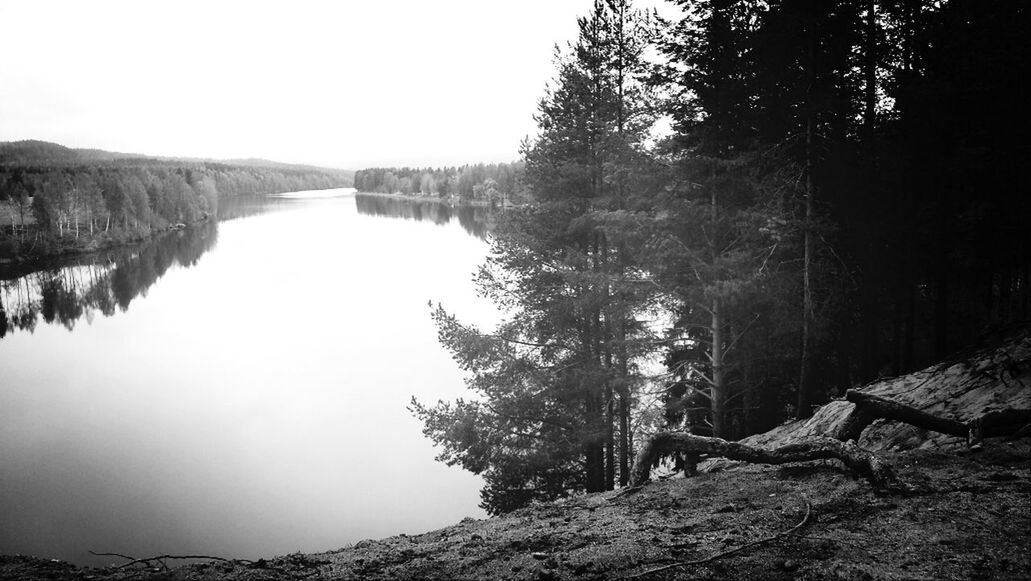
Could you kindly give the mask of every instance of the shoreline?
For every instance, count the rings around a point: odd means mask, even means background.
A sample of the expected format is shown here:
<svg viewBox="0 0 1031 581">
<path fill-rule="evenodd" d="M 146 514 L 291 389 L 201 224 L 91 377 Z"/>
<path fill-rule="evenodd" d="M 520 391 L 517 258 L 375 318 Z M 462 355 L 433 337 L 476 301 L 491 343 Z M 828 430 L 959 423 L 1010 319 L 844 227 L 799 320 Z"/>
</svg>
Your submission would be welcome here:
<svg viewBox="0 0 1031 581">
<path fill-rule="evenodd" d="M 464 206 L 471 207 L 481 207 L 488 208 L 492 206 L 489 201 L 481 200 L 458 201 L 457 203 L 450 200 L 432 196 L 424 196 L 411 194 L 395 193 L 371 192 L 365 192 L 356 190 L 353 195 L 371 196 L 408 201 L 436 203 L 453 207 L 460 207 Z"/>
<path fill-rule="evenodd" d="M 68 239 L 50 239 L 39 244 L 45 251 L 38 253 L 30 252 L 21 254 L 15 253 L 11 256 L 0 256 L 0 280 L 18 277 L 53 265 L 57 263 L 74 260 L 81 257 L 121 248 L 131 247 L 157 238 L 164 235 L 189 229 L 208 223 L 212 220 L 213 216 L 207 216 L 197 221 L 181 225 L 175 224 L 159 229 L 116 236 L 105 233 L 91 236 L 87 235 L 68 243 Z M 16 247 L 26 243 L 14 240 Z"/>
<path fill-rule="evenodd" d="M 188 223 L 172 223 L 160 228 L 152 228 L 146 231 L 130 232 L 121 231 L 99 232 L 93 235 L 82 235 L 78 238 L 56 238 L 52 237 L 27 241 L 17 239 L 13 234 L 0 236 L 0 280 L 17 277 L 49 266 L 53 263 L 120 248 L 127 247 L 149 241 L 168 233 L 190 229 L 213 221 L 220 222 L 219 215 L 215 214 L 207 214 L 195 221 Z M 317 190 L 296 190 L 271 194 L 247 194 L 258 196 L 272 197 L 304 191 L 321 191 L 340 188 L 334 187 Z M 233 195 L 226 198 L 235 198 L 241 195 Z"/>
</svg>

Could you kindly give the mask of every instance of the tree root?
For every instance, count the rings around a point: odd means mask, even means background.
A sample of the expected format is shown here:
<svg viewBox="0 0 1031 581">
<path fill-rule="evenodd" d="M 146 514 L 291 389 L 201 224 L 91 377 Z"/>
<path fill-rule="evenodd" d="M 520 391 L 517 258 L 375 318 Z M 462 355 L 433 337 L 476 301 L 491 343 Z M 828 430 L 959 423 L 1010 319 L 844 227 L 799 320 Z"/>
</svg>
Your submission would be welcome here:
<svg viewBox="0 0 1031 581">
<path fill-rule="evenodd" d="M 731 442 L 721 439 L 674 432 L 660 432 L 647 441 L 636 459 L 631 475 L 630 486 L 639 486 L 650 479 L 651 468 L 664 456 L 674 452 L 722 457 L 733 460 L 776 465 L 822 459 L 839 459 L 852 471 L 863 476 L 876 488 L 898 492 L 912 492 L 913 488 L 899 478 L 889 463 L 880 457 L 849 442 L 844 442 L 831 438 L 813 438 L 803 442 L 787 445 L 771 450 L 751 446 L 737 442 Z"/>
<path fill-rule="evenodd" d="M 785 536 L 789 536 L 807 524 L 811 514 L 811 505 L 807 499 L 805 499 L 806 511 L 802 520 L 791 528 L 776 534 L 753 541 L 725 551 L 720 552 L 703 559 L 691 561 L 682 561 L 647 570 L 643 572 L 630 576 L 630 578 L 636 578 L 679 567 L 705 564 L 716 560 L 739 552 L 752 547 L 770 542 Z"/>
</svg>

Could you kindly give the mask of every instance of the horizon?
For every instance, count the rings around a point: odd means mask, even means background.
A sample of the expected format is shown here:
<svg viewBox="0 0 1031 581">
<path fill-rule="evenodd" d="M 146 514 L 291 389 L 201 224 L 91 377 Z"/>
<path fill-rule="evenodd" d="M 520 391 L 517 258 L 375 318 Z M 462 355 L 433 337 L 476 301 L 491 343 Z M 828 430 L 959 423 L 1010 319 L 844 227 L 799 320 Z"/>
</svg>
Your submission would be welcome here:
<svg viewBox="0 0 1031 581">
<path fill-rule="evenodd" d="M 554 48 L 576 37 L 576 19 L 590 11 L 592 0 L 523 3 L 516 5 L 459 1 L 433 5 L 410 0 L 344 6 L 315 0 L 286 9 L 271 5 L 231 2 L 210 6 L 194 0 L 168 7 L 115 0 L 86 4 L 63 1 L 24 3 L 0 0 L 0 19 L 19 24 L 0 38 L 0 50 L 20 57 L 0 62 L 0 141 L 41 140 L 77 149 L 96 149 L 156 157 L 223 159 L 258 159 L 339 169 L 374 167 L 435 167 L 519 160 L 520 142 L 536 133 L 534 116 L 547 84 L 554 78 Z M 658 0 L 648 0 L 639 7 L 672 9 Z"/>
<path fill-rule="evenodd" d="M 204 157 L 193 155 L 157 155 L 144 152 L 122 151 L 115 151 L 94 147 L 76 147 L 61 143 L 39 139 L 27 138 L 28 139 L 8 140 L 0 141 L 0 145 L 6 145 L 22 143 L 39 143 L 58 146 L 75 151 L 97 151 L 113 155 L 129 158 L 136 158 L 191 161 L 206 161 L 230 164 L 234 162 L 266 162 L 276 164 L 304 166 L 320 169 L 357 172 L 365 169 L 394 167 L 399 168 L 409 167 L 415 169 L 439 169 L 447 167 L 460 167 L 479 164 L 489 165 L 494 164 L 507 164 L 519 162 L 519 157 L 508 161 L 492 162 L 476 161 L 454 164 L 429 165 L 425 164 L 407 165 L 370 165 L 359 167 L 350 167 L 314 164 L 301 162 L 294 162 L 258 157 L 242 157 L 224 158 Z"/>
</svg>

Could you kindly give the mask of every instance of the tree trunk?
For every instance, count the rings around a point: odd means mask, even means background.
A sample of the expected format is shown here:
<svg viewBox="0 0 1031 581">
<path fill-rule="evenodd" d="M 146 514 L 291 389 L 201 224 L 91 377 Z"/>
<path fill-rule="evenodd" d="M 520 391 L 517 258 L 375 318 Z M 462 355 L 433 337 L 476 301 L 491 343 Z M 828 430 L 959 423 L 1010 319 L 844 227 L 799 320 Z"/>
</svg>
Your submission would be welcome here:
<svg viewBox="0 0 1031 581">
<path fill-rule="evenodd" d="M 723 324 L 720 301 L 718 298 L 713 300 L 712 307 L 712 345 L 711 349 L 712 369 L 712 395 L 711 399 L 713 434 L 717 437 L 726 437 L 725 417 L 726 387 L 725 383 L 723 339 L 722 329 Z"/>
<path fill-rule="evenodd" d="M 626 486 L 629 481 L 630 473 L 630 459 L 632 455 L 632 437 L 629 430 L 630 402 L 630 390 L 628 385 L 624 384 L 620 389 L 619 410 L 620 436 L 620 448 L 619 461 L 620 465 L 619 476 L 619 482 L 620 486 Z"/>
<path fill-rule="evenodd" d="M 603 287 L 604 310 L 605 310 L 601 336 L 602 365 L 608 374 L 605 387 L 605 438 L 606 452 L 605 485 L 606 490 L 614 490 L 616 477 L 615 456 L 615 394 L 612 383 L 613 345 L 613 334 L 612 323 L 613 315 L 612 294 L 609 282 L 606 280 Z M 609 257 L 607 238 L 602 232 L 599 236 L 600 257 L 598 264 L 603 276 L 608 272 Z"/>
<path fill-rule="evenodd" d="M 718 295 L 718 289 L 714 289 L 714 297 L 711 302 L 711 338 L 710 357 L 712 369 L 711 404 L 713 434 L 717 437 L 726 437 L 725 415 L 726 389 L 724 362 L 723 335 L 724 316 L 721 307 L 721 301 Z M 711 192 L 710 225 L 711 231 L 709 237 L 710 257 L 714 270 L 717 264 L 718 208 L 718 197 L 716 188 L 712 185 Z"/>
<path fill-rule="evenodd" d="M 809 401 L 812 341 L 812 331 L 814 312 L 812 296 L 811 277 L 814 243 L 812 230 L 814 221 L 814 180 L 813 175 L 815 154 L 814 150 L 815 108 L 813 101 L 813 85 L 815 81 L 815 18 L 813 0 L 809 0 L 806 30 L 807 46 L 806 77 L 807 81 L 806 96 L 805 209 L 803 252 L 803 299 L 802 342 L 800 362 L 800 372 L 796 408 L 796 417 L 801 420 L 811 415 Z"/>
<path fill-rule="evenodd" d="M 614 394 L 611 384 L 607 383 L 605 391 L 605 489 L 610 490 L 614 489 L 615 483 L 615 448 L 614 425 L 615 421 L 614 414 L 615 403 Z"/>
</svg>

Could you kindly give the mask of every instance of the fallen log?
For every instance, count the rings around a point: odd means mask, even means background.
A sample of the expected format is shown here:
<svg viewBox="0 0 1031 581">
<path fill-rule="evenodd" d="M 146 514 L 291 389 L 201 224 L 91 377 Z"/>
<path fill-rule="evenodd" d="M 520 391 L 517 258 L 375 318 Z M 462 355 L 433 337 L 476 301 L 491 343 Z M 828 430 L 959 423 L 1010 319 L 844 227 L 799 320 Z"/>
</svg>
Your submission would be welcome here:
<svg viewBox="0 0 1031 581">
<path fill-rule="evenodd" d="M 660 432 L 647 441 L 638 455 L 632 469 L 630 483 L 632 487 L 640 486 L 650 479 L 651 468 L 664 456 L 675 452 L 724 458 L 732 460 L 775 465 L 823 459 L 838 459 L 854 472 L 864 477 L 876 488 L 900 492 L 909 492 L 913 489 L 898 477 L 891 465 L 880 457 L 851 443 L 827 437 L 814 438 L 768 450 L 722 439 L 677 432 Z"/>
<path fill-rule="evenodd" d="M 938 417 L 909 406 L 878 396 L 855 390 L 847 390 L 846 400 L 855 404 L 855 409 L 846 420 L 836 437 L 842 441 L 857 440 L 864 429 L 877 419 L 884 419 L 904 422 L 920 428 L 961 437 L 967 437 L 969 430 L 966 424 L 952 419 Z"/>
<path fill-rule="evenodd" d="M 1031 410 L 1007 409 L 991 412 L 967 422 L 936 416 L 907 405 L 875 395 L 855 390 L 847 390 L 846 400 L 855 404 L 855 408 L 844 421 L 835 435 L 840 441 L 858 440 L 864 429 L 879 418 L 907 423 L 919 428 L 967 439 L 968 444 L 976 445 L 985 437 L 1008 436 L 1016 433 L 1031 422 Z"/>
</svg>

